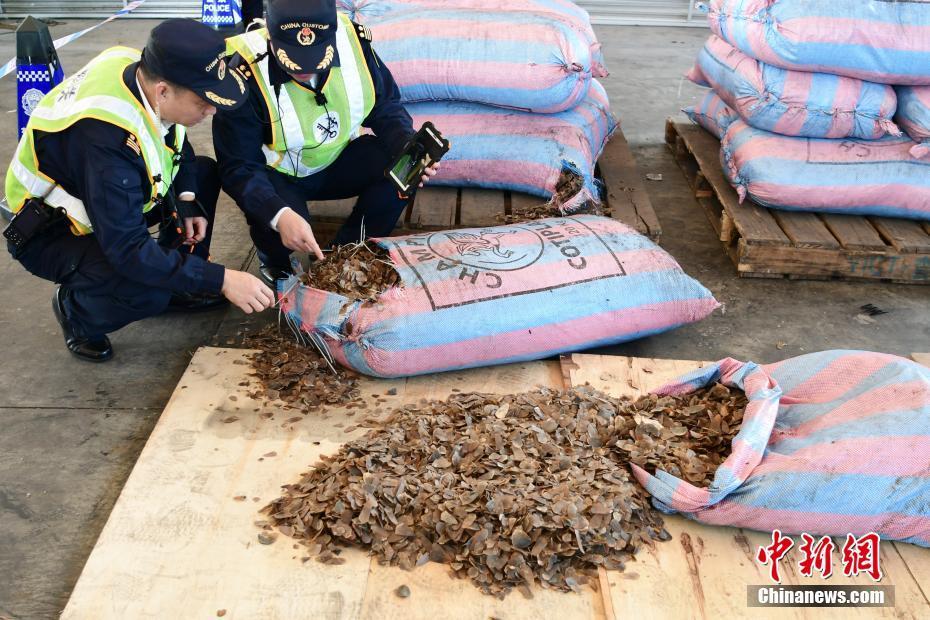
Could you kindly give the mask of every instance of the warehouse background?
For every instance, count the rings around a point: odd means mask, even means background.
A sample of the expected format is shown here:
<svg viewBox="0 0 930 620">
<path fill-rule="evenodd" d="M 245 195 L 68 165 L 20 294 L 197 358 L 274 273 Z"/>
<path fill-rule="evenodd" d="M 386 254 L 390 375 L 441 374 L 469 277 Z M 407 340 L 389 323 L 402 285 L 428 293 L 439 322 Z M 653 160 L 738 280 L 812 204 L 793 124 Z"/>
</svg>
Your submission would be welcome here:
<svg viewBox="0 0 930 620">
<path fill-rule="evenodd" d="M 576 2 L 590 12 L 594 24 L 617 25 L 690 26 L 705 27 L 706 22 L 702 13 L 693 6 L 694 2 L 687 0 L 587 0 Z M 37 17 L 64 18 L 104 18 L 120 10 L 127 3 L 116 0 L 0 0 L 0 18 L 16 18 L 31 15 Z M 145 4 L 133 13 L 133 17 L 155 17 L 200 16 L 200 4 L 194 0 L 148 0 Z"/>
</svg>

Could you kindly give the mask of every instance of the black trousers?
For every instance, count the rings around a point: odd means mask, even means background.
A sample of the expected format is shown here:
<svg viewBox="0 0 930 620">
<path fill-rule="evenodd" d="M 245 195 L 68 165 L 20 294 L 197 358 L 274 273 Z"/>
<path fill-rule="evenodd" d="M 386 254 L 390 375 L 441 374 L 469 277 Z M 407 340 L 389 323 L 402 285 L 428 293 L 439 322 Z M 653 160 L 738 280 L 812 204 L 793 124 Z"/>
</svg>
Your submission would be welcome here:
<svg viewBox="0 0 930 620">
<path fill-rule="evenodd" d="M 108 261 L 95 235 L 76 236 L 70 232 L 67 222 L 59 222 L 30 241 L 17 258 L 29 272 L 41 278 L 60 284 L 65 291 L 64 300 L 65 311 L 79 336 L 95 338 L 117 330 L 135 321 L 160 314 L 165 310 L 172 294 L 171 290 L 153 287 L 121 275 Z M 204 206 L 209 224 L 205 239 L 195 246 L 194 253 L 205 259 L 209 256 L 209 250 L 220 184 L 216 162 L 212 159 L 198 156 L 196 160 L 198 185 L 197 198 Z M 167 234 L 163 233 L 157 242 L 169 249 L 177 244 L 179 235 L 172 227 L 168 227 Z M 148 224 L 153 225 L 162 219 L 157 207 L 146 214 Z M 185 246 L 179 251 L 187 251 Z"/>
<path fill-rule="evenodd" d="M 333 245 L 340 245 L 361 240 L 362 223 L 366 237 L 386 236 L 393 230 L 408 201 L 399 197 L 396 189 L 384 176 L 384 171 L 390 163 L 388 152 L 374 135 L 365 135 L 351 142 L 334 162 L 324 170 L 304 178 L 292 177 L 270 169 L 269 177 L 279 196 L 296 212 L 308 221 L 312 219 L 306 201 L 317 200 L 336 200 L 358 196 L 358 200 L 346 222 L 337 233 Z M 258 250 L 260 260 L 265 264 L 288 269 L 291 250 L 282 245 L 280 235 L 265 224 L 247 216 L 251 237 Z"/>
</svg>

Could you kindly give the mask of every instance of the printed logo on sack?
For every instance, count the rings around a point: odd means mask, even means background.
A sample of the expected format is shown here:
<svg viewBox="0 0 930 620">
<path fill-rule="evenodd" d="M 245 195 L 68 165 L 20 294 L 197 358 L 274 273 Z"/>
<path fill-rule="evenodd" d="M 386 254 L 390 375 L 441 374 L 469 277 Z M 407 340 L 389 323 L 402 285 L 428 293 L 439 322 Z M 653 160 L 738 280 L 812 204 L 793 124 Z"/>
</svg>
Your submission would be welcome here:
<svg viewBox="0 0 930 620">
<path fill-rule="evenodd" d="M 477 303 L 482 301 L 549 291 L 582 283 L 626 276 L 626 270 L 612 247 L 583 219 L 565 217 L 534 221 L 512 226 L 426 233 L 404 237 L 391 249 L 421 283 L 423 292 L 434 310 Z"/>
<path fill-rule="evenodd" d="M 517 228 L 502 230 L 498 229 L 483 229 L 476 232 L 444 232 L 431 235 L 427 242 L 429 248 L 438 256 L 471 267 L 501 271 L 511 271 L 525 268 L 533 264 L 542 256 L 544 245 L 542 237 L 533 231 Z M 506 248 L 501 247 L 501 240 L 505 240 Z"/>
<path fill-rule="evenodd" d="M 27 115 L 31 116 L 37 105 L 38 105 L 45 93 L 35 88 L 29 88 L 23 95 L 21 99 L 22 109 Z"/>
<path fill-rule="evenodd" d="M 314 121 L 313 128 L 314 137 L 319 144 L 323 144 L 334 141 L 338 137 L 340 128 L 340 119 L 338 113 L 331 110 L 328 114 L 324 114 L 320 116 Z"/>
</svg>

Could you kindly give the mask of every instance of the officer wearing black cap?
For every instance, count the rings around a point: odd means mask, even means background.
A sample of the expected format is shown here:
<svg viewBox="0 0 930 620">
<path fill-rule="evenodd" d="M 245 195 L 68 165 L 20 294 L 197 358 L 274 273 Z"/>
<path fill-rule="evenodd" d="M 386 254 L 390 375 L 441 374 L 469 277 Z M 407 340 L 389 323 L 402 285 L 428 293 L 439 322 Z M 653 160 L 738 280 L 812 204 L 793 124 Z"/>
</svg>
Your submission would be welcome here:
<svg viewBox="0 0 930 620">
<path fill-rule="evenodd" d="M 370 31 L 337 13 L 334 0 L 268 0 L 267 27 L 229 38 L 228 45 L 245 60 L 234 71 L 249 84 L 248 102 L 236 110 L 220 110 L 213 122 L 214 145 L 224 188 L 244 212 L 261 261 L 260 272 L 269 284 L 288 274 L 290 252 L 303 250 L 324 258 L 309 223 L 308 200 L 326 200 L 359 197 L 350 217 L 335 238 L 335 245 L 359 240 L 363 227 L 366 236 L 389 235 L 407 202 L 383 175 L 394 155 L 400 152 L 414 132 L 410 116 L 401 105 L 398 88 L 389 71 L 372 49 Z M 374 135 L 358 136 L 362 127 L 372 128 Z M 438 163 L 423 176 L 424 182 L 435 173 Z"/>
<path fill-rule="evenodd" d="M 113 357 L 108 334 L 134 321 L 170 310 L 188 311 L 212 308 L 227 299 L 246 312 L 263 310 L 273 303 L 273 293 L 255 277 L 208 261 L 209 244 L 220 185 L 214 160 L 195 156 L 184 131 L 214 114 L 217 108 L 234 109 L 246 99 L 246 85 L 229 70 L 225 42 L 219 34 L 198 22 L 174 18 L 154 28 L 143 52 L 124 47 L 109 48 L 49 93 L 36 107 L 7 173 L 6 192 L 14 216 L 8 250 L 33 274 L 60 284 L 53 298 L 53 310 L 63 330 L 68 350 L 81 359 L 100 362 Z M 155 224 L 160 228 L 157 242 L 148 232 Z"/>
</svg>

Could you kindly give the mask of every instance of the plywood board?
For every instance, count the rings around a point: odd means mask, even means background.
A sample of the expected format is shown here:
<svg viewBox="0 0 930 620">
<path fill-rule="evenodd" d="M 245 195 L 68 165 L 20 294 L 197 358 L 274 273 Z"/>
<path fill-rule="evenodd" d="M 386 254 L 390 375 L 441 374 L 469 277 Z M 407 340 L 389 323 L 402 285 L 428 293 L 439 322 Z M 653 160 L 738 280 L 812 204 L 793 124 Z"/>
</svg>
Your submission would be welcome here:
<svg viewBox="0 0 930 620">
<path fill-rule="evenodd" d="M 379 565 L 360 550 L 344 551 L 345 564 L 336 567 L 299 559 L 303 554 L 284 535 L 268 546 L 257 543 L 257 510 L 279 495 L 279 485 L 292 482 L 322 454 L 334 452 L 341 443 L 363 431 L 343 432 L 355 419 L 345 409 L 333 408 L 324 414 L 305 416 L 277 408 L 269 421 L 259 418 L 264 409 L 250 397 L 244 350 L 205 348 L 197 352 L 144 449 L 84 569 L 62 617 L 67 618 L 210 618 L 225 609 L 225 618 L 471 618 L 475 616 L 538 619 L 557 606 L 569 617 L 603 618 L 600 593 L 588 588 L 581 595 L 538 590 L 531 601 L 516 593 L 502 601 L 482 594 L 468 582 L 451 578 L 443 566 L 431 565 L 409 572 Z M 423 398 L 446 398 L 454 391 L 521 391 L 539 385 L 562 387 L 558 362 L 538 362 L 394 381 L 362 380 L 363 396 L 397 390 L 384 407 L 416 402 Z M 403 600 L 392 593 L 400 583 L 408 585 L 412 596 Z"/>
<path fill-rule="evenodd" d="M 346 563 L 337 567 L 301 561 L 302 553 L 283 535 L 269 546 L 257 543 L 257 509 L 278 496 L 280 484 L 292 482 L 320 455 L 334 452 L 341 443 L 363 431 L 344 432 L 361 414 L 339 407 L 305 416 L 279 408 L 270 409 L 272 420 L 259 417 L 266 409 L 251 398 L 244 350 L 205 348 L 197 352 L 144 449 L 86 565 L 62 617 L 71 618 L 215 617 L 223 609 L 225 618 L 527 618 L 552 617 L 555 609 L 561 618 L 604 618 L 636 616 L 679 618 L 757 617 L 929 617 L 930 605 L 920 584 L 930 581 L 930 551 L 903 544 L 884 544 L 881 556 L 887 584 L 896 586 L 896 608 L 823 610 L 786 609 L 766 610 L 746 608 L 746 586 L 768 583 L 753 556 L 757 548 L 771 541 L 767 534 L 736 529 L 704 526 L 679 517 L 666 518 L 673 540 L 643 551 L 623 572 L 601 571 L 601 589 L 587 588 L 577 595 L 535 589 L 531 600 L 515 592 L 502 601 L 481 594 L 466 581 L 454 579 L 443 565 L 429 564 L 410 572 L 383 566 L 358 549 L 343 552 Z M 558 362 L 536 362 L 399 380 L 363 379 L 361 394 L 386 399 L 383 409 L 434 398 L 446 398 L 454 391 L 517 392 L 540 386 L 589 383 L 609 393 L 634 397 L 702 364 L 698 362 L 576 355 Z M 799 576 L 789 560 L 782 564 L 787 584 L 823 583 Z M 393 593 L 400 584 L 410 588 L 410 598 L 399 598 Z M 839 575 L 831 581 L 838 584 L 869 583 L 865 578 L 851 581 Z"/>
</svg>

